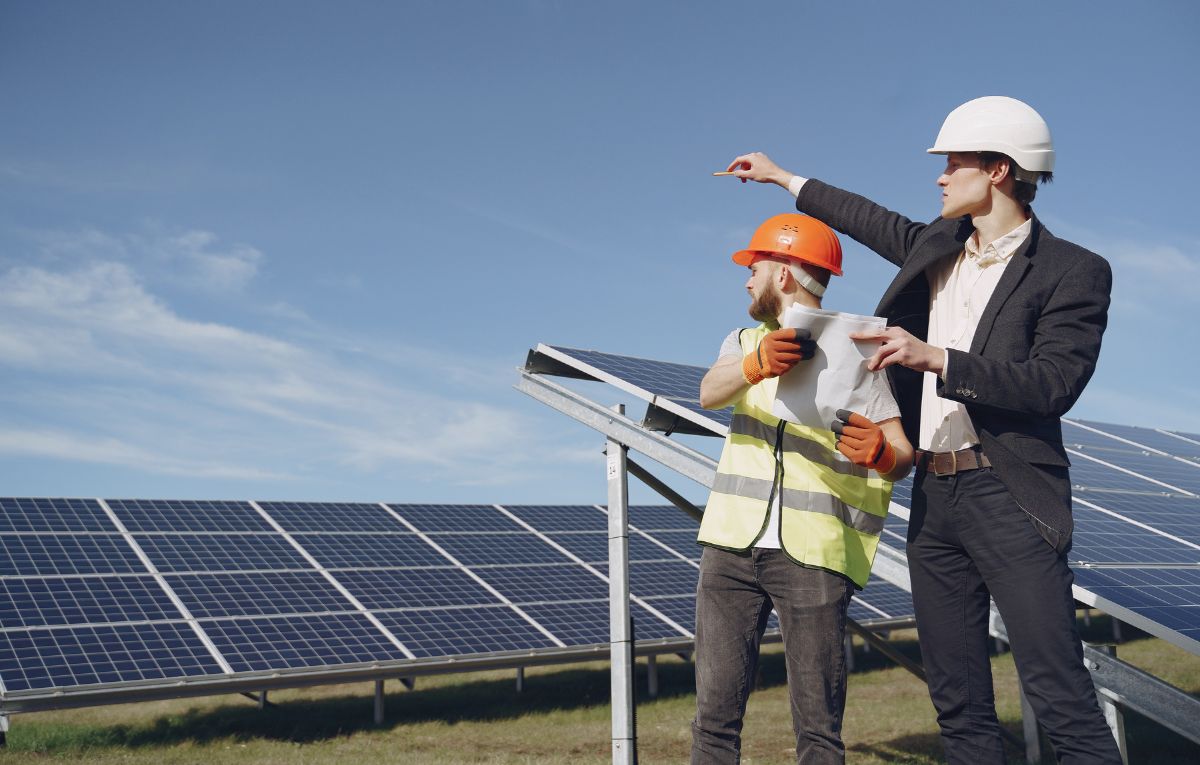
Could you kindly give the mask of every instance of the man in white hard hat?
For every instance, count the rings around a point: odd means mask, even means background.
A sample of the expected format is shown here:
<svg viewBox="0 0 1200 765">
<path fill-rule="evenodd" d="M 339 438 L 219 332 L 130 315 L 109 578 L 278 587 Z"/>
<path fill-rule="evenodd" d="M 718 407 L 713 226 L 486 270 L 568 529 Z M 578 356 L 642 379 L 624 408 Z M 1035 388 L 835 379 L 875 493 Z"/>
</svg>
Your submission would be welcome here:
<svg viewBox="0 0 1200 765">
<path fill-rule="evenodd" d="M 780 327 L 780 317 L 794 304 L 818 310 L 831 275 L 841 275 L 841 245 L 833 229 L 811 217 L 792 213 L 773 216 L 758 227 L 748 247 L 732 255 L 735 263 L 749 268 L 750 314 L 760 325 L 730 332 L 700 386 L 700 403 L 706 408 L 735 407 L 698 536 L 703 549 L 696 601 L 696 710 L 691 761 L 693 765 L 733 765 L 740 761 L 742 723 L 757 666 L 760 642 L 772 609 L 777 613 L 784 643 L 797 761 L 809 765 L 842 765 L 846 758 L 840 730 L 846 695 L 844 641 L 847 610 L 854 589 L 866 586 L 889 505 L 892 482 L 904 478 L 911 468 L 913 452 L 900 424 L 898 407 L 883 375 L 874 375 L 871 399 L 859 412 L 837 410 L 838 421 L 818 427 L 783 421 L 771 412 L 779 377 L 813 358 L 817 346 L 805 330 Z"/>
<path fill-rule="evenodd" d="M 918 445 L 907 550 L 923 660 L 948 762 L 999 765 L 1005 761 L 995 709 L 988 652 L 989 595 L 994 599 L 1005 624 L 1022 685 L 1061 762 L 1120 765 L 1121 755 L 1098 707 L 1091 678 L 1083 663 L 1066 556 L 1072 532 L 1068 459 L 1062 444 L 1060 417 L 1075 403 L 1095 369 L 1110 302 L 1111 272 L 1104 258 L 1052 235 L 1031 212 L 1038 182 L 1050 181 L 1055 156 L 1050 131 L 1036 110 L 1010 97 L 984 97 L 963 104 L 948 115 L 929 153 L 946 155 L 945 169 L 936 182 L 942 191 L 941 217 L 927 224 L 912 221 L 855 194 L 783 171 L 761 152 L 738 156 L 728 168 L 740 179 L 779 184 L 795 195 L 797 208 L 865 244 L 901 269 L 875 311 L 890 321 L 886 329 L 858 337 L 881 343 L 868 367 L 888 369 L 909 439 Z"/>
</svg>

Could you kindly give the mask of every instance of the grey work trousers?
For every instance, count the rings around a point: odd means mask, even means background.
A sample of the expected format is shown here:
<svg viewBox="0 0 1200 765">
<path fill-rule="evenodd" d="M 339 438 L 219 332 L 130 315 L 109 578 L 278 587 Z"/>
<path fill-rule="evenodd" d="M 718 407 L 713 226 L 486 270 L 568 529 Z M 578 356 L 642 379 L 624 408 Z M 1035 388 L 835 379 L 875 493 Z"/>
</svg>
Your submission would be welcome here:
<svg viewBox="0 0 1200 765">
<path fill-rule="evenodd" d="M 847 609 L 854 587 L 848 579 L 827 571 L 796 565 L 778 550 L 756 548 L 744 555 L 706 547 L 702 554 L 696 604 L 696 671 L 697 711 L 693 726 L 692 764 L 739 763 L 743 719 L 756 672 L 761 639 L 773 606 L 778 615 L 783 639 L 798 764 L 845 763 L 845 753 L 840 733 L 846 695 L 846 667 L 843 646 Z"/>
</svg>

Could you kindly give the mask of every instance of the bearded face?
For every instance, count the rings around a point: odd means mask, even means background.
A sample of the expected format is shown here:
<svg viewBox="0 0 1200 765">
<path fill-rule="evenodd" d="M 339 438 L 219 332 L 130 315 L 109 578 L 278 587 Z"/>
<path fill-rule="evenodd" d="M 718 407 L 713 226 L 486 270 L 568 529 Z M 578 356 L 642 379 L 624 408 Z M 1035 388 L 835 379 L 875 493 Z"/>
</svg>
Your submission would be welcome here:
<svg viewBox="0 0 1200 765">
<path fill-rule="evenodd" d="M 776 321 L 782 309 L 782 298 L 775 284 L 774 275 L 780 265 L 767 260 L 758 260 L 751 267 L 752 274 L 746 285 L 748 291 L 752 299 L 748 312 L 751 317 L 758 321 Z"/>
</svg>

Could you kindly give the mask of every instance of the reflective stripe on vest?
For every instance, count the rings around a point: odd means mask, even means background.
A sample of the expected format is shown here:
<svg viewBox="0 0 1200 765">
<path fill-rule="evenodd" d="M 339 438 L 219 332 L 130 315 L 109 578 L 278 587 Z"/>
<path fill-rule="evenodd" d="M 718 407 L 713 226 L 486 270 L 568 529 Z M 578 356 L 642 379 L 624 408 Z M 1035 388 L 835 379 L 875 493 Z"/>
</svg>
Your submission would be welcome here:
<svg viewBox="0 0 1200 765">
<path fill-rule="evenodd" d="M 764 534 L 774 494 L 781 496 L 780 539 L 783 550 L 796 563 L 830 570 L 848 577 L 860 587 L 866 584 L 890 500 L 891 483 L 843 458 L 835 449 L 836 437 L 831 431 L 787 422 L 780 434 L 779 419 L 770 412 L 778 380 L 770 379 L 751 387 L 737 403 L 702 522 L 698 540 L 703 544 L 734 550 L 747 550 Z M 771 328 L 764 324 L 741 332 L 740 341 L 744 354 L 752 351 Z M 783 479 L 778 480 L 775 445 L 781 443 Z"/>
</svg>

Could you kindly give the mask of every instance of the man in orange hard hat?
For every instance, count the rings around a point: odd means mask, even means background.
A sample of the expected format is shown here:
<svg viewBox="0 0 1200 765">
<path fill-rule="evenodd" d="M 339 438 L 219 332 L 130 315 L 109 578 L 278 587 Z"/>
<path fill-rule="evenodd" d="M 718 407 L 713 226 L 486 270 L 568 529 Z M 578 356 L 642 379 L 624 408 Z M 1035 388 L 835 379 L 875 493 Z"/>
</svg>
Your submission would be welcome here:
<svg viewBox="0 0 1200 765">
<path fill-rule="evenodd" d="M 697 711 L 693 726 L 692 763 L 738 763 L 742 722 L 755 671 L 760 640 L 774 608 L 784 640 L 798 762 L 843 764 L 845 755 L 840 733 L 847 684 L 843 648 L 847 607 L 854 588 L 866 585 L 889 502 L 892 482 L 908 475 L 913 453 L 899 421 L 899 410 L 883 374 L 874 375 L 872 397 L 864 412 L 839 411 L 832 430 L 779 420 L 771 412 L 779 377 L 813 356 L 815 343 L 805 330 L 779 327 L 782 314 L 794 304 L 818 310 L 831 274 L 841 274 L 841 248 L 835 232 L 815 218 L 789 213 L 770 218 L 757 229 L 748 248 L 734 254 L 733 261 L 751 269 L 746 288 L 751 298 L 750 315 L 761 323 L 757 327 L 732 331 L 723 343 L 717 361 L 701 381 L 700 400 L 705 408 L 735 407 L 698 537 L 703 549 L 696 603 L 696 663 Z"/>
<path fill-rule="evenodd" d="M 928 224 L 917 223 L 849 192 L 783 171 L 760 152 L 737 157 L 729 168 L 737 178 L 781 185 L 797 197 L 796 207 L 863 243 L 901 268 L 875 312 L 890 319 L 887 329 L 859 336 L 880 343 L 870 368 L 889 370 L 909 438 L 918 445 L 907 550 L 922 656 L 948 762 L 999 765 L 1005 761 L 994 703 L 988 649 L 989 595 L 1003 618 L 1025 694 L 1063 763 L 1121 765 L 1121 755 L 1097 705 L 1094 686 L 1083 662 L 1066 555 L 1072 535 L 1069 464 L 1062 442 L 1060 419 L 1077 400 L 1095 369 L 1110 302 L 1111 272 L 1104 258 L 1052 235 L 1031 212 L 1038 183 L 1050 180 L 1055 156 L 1049 128 L 1036 110 L 1013 98 L 993 96 L 972 100 L 949 113 L 930 152 L 947 158 L 937 183 L 941 190 L 941 217 Z"/>
</svg>

